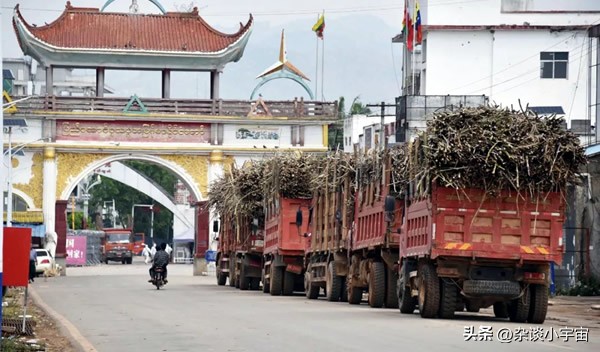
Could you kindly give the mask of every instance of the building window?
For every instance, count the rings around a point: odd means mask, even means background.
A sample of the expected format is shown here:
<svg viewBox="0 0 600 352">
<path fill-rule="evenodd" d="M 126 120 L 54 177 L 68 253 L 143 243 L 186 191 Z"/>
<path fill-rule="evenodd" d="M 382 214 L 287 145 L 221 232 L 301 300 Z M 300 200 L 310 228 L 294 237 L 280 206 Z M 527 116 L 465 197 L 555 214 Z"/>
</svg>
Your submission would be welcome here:
<svg viewBox="0 0 600 352">
<path fill-rule="evenodd" d="M 569 52 L 540 52 L 541 70 L 541 78 L 560 79 L 567 79 L 568 56 Z"/>
</svg>

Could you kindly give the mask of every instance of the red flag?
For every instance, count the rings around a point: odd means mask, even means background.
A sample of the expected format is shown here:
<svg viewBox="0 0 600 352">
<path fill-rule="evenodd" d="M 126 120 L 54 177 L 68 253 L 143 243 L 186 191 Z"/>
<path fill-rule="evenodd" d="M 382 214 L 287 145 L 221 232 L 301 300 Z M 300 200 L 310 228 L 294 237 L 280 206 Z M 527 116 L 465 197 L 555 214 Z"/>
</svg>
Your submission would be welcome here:
<svg viewBox="0 0 600 352">
<path fill-rule="evenodd" d="M 412 20 L 409 16 L 407 19 L 407 26 L 408 30 L 407 37 L 407 46 L 408 50 L 412 52 L 414 48 L 413 43 L 414 31 L 414 27 L 412 21 Z"/>
</svg>

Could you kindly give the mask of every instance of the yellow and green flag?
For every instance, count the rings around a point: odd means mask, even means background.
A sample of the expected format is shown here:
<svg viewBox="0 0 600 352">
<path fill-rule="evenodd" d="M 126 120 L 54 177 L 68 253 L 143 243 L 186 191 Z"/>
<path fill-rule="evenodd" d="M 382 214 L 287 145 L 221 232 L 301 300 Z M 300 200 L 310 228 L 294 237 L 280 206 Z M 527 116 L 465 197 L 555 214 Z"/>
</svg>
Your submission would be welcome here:
<svg viewBox="0 0 600 352">
<path fill-rule="evenodd" d="M 316 23 L 313 25 L 312 30 L 316 33 L 319 38 L 323 39 L 323 33 L 325 26 L 324 14 L 323 14 L 321 15 L 320 15 Z"/>
</svg>

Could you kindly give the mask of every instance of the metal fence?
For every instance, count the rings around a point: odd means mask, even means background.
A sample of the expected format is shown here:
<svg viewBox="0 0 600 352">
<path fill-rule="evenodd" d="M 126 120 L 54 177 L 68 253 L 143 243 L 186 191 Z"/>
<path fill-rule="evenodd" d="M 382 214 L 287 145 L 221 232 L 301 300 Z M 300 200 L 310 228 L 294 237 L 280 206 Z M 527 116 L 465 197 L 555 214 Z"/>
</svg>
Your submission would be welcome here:
<svg viewBox="0 0 600 352">
<path fill-rule="evenodd" d="M 69 230 L 66 236 L 85 236 L 87 241 L 86 242 L 86 266 L 97 265 L 101 264 L 101 241 L 105 234 L 103 231 L 89 230 Z"/>
</svg>

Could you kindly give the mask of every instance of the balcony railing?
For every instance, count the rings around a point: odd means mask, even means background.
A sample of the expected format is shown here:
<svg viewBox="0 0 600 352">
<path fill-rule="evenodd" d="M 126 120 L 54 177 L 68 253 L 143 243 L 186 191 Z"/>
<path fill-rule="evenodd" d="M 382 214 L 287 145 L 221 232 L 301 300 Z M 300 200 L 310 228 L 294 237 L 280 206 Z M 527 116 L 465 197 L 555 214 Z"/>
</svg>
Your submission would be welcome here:
<svg viewBox="0 0 600 352">
<path fill-rule="evenodd" d="M 337 114 L 337 102 L 304 101 L 296 99 L 292 101 L 264 101 L 264 106 L 257 101 L 241 100 L 207 100 L 140 98 L 148 114 L 204 115 L 213 116 L 233 116 L 242 117 L 254 115 L 280 117 L 335 118 Z M 17 104 L 18 113 L 52 112 L 56 113 L 65 112 L 89 112 L 114 114 L 119 113 L 124 113 L 131 98 L 115 97 L 73 97 L 47 96 L 32 98 Z M 127 112 L 135 112 L 137 108 L 132 108 Z M 12 97 L 16 100 L 23 97 Z M 263 107 L 267 106 L 268 114 Z M 257 109 L 252 108 L 258 104 Z"/>
</svg>

